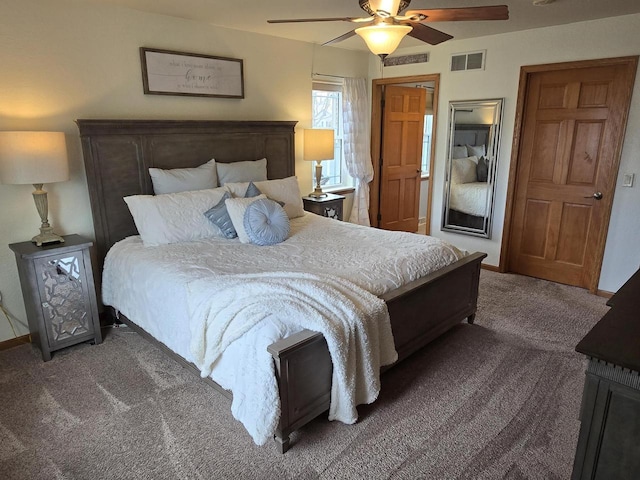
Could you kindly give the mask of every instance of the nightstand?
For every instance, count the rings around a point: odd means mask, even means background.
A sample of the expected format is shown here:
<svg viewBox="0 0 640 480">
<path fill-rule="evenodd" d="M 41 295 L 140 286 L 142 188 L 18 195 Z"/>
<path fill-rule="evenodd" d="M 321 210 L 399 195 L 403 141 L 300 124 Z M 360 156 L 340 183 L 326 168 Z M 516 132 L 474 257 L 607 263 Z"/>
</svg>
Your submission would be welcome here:
<svg viewBox="0 0 640 480">
<path fill-rule="evenodd" d="M 344 196 L 329 193 L 322 197 L 303 197 L 304 208 L 306 211 L 330 218 L 341 220 L 343 219 L 343 202 L 345 198 Z"/>
<path fill-rule="evenodd" d="M 64 243 L 49 244 L 39 247 L 29 241 L 8 245 L 15 253 L 32 342 L 40 348 L 44 362 L 51 359 L 51 352 L 82 342 L 90 341 L 100 344 L 102 340 L 90 254 L 92 242 L 78 235 L 67 235 Z"/>
</svg>

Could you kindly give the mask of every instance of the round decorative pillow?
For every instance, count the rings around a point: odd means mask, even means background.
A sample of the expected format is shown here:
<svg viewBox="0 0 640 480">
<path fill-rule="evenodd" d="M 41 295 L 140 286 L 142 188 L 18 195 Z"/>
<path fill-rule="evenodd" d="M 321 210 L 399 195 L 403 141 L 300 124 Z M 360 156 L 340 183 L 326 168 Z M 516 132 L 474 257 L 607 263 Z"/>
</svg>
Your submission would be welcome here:
<svg viewBox="0 0 640 480">
<path fill-rule="evenodd" d="M 282 242 L 288 237 L 290 230 L 290 226 L 289 219 L 284 209 L 276 202 L 270 199 L 261 199 L 255 201 L 248 206 L 245 212 L 243 220 L 243 225 L 249 238 L 251 243 L 262 246 L 273 245 Z"/>
</svg>

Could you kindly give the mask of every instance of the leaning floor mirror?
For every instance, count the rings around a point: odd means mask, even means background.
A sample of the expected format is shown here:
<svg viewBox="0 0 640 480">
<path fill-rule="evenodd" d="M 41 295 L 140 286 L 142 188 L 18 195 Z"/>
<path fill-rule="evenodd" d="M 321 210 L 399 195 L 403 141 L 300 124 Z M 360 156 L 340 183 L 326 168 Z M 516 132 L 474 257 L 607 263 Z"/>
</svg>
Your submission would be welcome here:
<svg viewBox="0 0 640 480">
<path fill-rule="evenodd" d="M 444 195 L 444 206 L 442 230 L 490 238 L 498 157 L 503 98 L 471 101 L 452 101 L 449 105 L 449 136 Z"/>
</svg>

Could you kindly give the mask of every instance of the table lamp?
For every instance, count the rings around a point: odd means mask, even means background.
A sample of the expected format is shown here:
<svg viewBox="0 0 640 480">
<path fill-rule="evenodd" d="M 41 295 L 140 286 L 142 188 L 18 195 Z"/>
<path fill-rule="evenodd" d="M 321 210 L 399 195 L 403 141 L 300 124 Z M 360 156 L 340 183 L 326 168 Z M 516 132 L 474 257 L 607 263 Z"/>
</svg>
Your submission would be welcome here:
<svg viewBox="0 0 640 480">
<path fill-rule="evenodd" d="M 53 232 L 48 220 L 48 205 L 47 192 L 42 188 L 44 183 L 51 183 L 69 180 L 69 172 L 65 137 L 64 132 L 0 131 L 0 184 L 33 184 L 35 189 L 33 196 L 41 221 L 40 234 L 33 237 L 32 241 L 38 246 L 49 243 L 64 242 L 63 238 Z"/>
<path fill-rule="evenodd" d="M 315 171 L 316 183 L 314 191 L 307 196 L 319 198 L 327 195 L 323 192 L 321 187 L 322 165 L 320 161 L 334 159 L 335 155 L 334 138 L 334 129 L 306 129 L 304 136 L 304 149 L 303 158 L 307 161 L 316 161 Z"/>
</svg>

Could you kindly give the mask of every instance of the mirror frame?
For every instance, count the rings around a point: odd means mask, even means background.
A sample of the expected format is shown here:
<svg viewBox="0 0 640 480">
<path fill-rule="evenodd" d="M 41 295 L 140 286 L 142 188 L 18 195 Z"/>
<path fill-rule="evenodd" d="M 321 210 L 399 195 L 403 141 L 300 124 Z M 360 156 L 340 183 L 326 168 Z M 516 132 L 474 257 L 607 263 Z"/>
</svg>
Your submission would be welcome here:
<svg viewBox="0 0 640 480">
<path fill-rule="evenodd" d="M 449 101 L 448 134 L 448 144 L 446 160 L 442 223 L 441 230 L 486 238 L 491 238 L 493 219 L 495 191 L 496 187 L 495 182 L 497 172 L 500 137 L 501 133 L 504 98 L 456 101 Z M 484 216 L 483 228 L 476 228 L 452 224 L 449 218 L 449 209 L 451 181 L 452 157 L 455 133 L 455 112 L 467 111 L 484 107 L 494 107 L 492 124 L 477 124 L 481 125 L 489 125 L 489 132 L 486 144 L 486 157 L 489 162 L 487 182 L 488 186 L 485 210 L 488 214 Z M 463 123 L 459 125 L 468 125 Z"/>
</svg>

